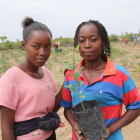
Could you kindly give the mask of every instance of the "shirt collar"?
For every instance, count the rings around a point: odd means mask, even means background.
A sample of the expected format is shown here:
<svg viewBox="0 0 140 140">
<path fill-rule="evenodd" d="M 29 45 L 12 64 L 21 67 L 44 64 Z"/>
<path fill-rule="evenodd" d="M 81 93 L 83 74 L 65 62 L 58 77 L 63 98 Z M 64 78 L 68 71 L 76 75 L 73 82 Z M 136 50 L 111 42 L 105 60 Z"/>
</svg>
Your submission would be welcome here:
<svg viewBox="0 0 140 140">
<path fill-rule="evenodd" d="M 115 63 L 111 62 L 109 59 L 109 57 L 107 57 L 107 62 L 104 72 L 103 71 L 103 76 L 112 75 L 116 74 L 117 73 L 117 69 Z M 85 60 L 83 59 L 82 59 L 79 64 L 75 71 L 79 71 L 80 69 L 84 64 Z"/>
</svg>

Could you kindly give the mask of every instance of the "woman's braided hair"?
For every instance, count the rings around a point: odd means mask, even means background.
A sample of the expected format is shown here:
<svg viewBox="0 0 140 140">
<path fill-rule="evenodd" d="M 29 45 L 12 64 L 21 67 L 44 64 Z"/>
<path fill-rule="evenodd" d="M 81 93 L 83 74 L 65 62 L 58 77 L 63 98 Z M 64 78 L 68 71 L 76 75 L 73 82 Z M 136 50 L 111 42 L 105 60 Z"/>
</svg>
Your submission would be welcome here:
<svg viewBox="0 0 140 140">
<path fill-rule="evenodd" d="M 77 28 L 76 32 L 75 33 L 74 42 L 74 46 L 75 48 L 78 44 L 78 37 L 80 29 L 83 25 L 89 24 L 93 24 L 96 25 L 101 35 L 101 36 L 103 43 L 104 46 L 106 46 L 102 48 L 102 52 L 101 57 L 105 60 L 106 60 L 106 56 L 109 56 L 109 58 L 111 53 L 110 50 L 110 43 L 109 39 L 108 34 L 104 26 L 98 21 L 92 20 L 90 20 L 86 22 L 82 22 Z"/>
</svg>

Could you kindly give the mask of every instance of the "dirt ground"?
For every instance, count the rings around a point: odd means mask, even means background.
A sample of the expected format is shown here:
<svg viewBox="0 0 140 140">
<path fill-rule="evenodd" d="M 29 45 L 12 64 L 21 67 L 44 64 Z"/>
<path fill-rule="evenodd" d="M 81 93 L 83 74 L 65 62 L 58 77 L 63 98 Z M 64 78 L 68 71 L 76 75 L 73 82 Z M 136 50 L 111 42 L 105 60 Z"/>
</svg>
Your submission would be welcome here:
<svg viewBox="0 0 140 140">
<path fill-rule="evenodd" d="M 114 61 L 116 63 L 125 67 L 131 75 L 134 80 L 139 92 L 140 92 L 140 73 L 138 70 L 137 72 L 135 71 L 139 65 L 140 61 L 140 57 L 137 58 L 135 57 L 140 55 L 140 45 L 134 45 L 132 43 L 126 44 L 121 44 L 123 45 L 117 44 L 113 44 L 112 46 L 122 51 L 116 54 L 112 53 L 112 61 Z M 63 48 L 63 52 L 65 52 L 65 54 L 57 54 L 57 57 L 50 56 L 49 61 L 46 65 L 50 70 L 52 73 L 57 83 L 58 87 L 59 88 L 60 88 L 64 80 L 63 72 L 64 68 L 64 63 L 63 63 L 67 58 L 70 62 L 72 58 L 71 57 L 72 53 L 70 52 L 71 48 L 72 47 L 67 47 L 68 50 L 70 50 L 66 52 L 66 48 Z M 122 129 L 124 138 L 126 140 L 140 140 L 140 115 L 134 122 L 127 126 Z M 56 131 L 57 140 L 72 140 L 71 127 L 69 124 L 66 120 L 63 114 L 63 108 L 61 108 L 58 112 L 58 113 L 60 116 L 61 120 L 65 125 L 66 126 L 62 128 L 58 128 Z M 13 65 L 15 65 L 15 61 L 13 59 L 12 64 Z M 123 114 L 125 111 L 125 107 L 123 107 Z M 56 60 L 56 58 L 58 60 L 54 62 L 53 60 Z M 0 72 L 0 76 L 2 75 Z M 22 58 L 19 59 L 22 60 Z M 55 67 L 54 65 L 55 63 Z M 59 77 L 58 75 L 59 73 Z M 1 137 L 0 139 L 1 140 Z"/>
</svg>

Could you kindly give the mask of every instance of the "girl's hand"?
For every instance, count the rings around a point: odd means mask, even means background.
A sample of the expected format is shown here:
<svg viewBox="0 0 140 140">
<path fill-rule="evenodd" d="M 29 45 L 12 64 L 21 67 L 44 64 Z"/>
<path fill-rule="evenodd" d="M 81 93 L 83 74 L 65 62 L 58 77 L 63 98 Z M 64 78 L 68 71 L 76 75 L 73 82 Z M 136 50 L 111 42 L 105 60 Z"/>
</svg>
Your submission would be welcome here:
<svg viewBox="0 0 140 140">
<path fill-rule="evenodd" d="M 75 135 L 77 139 L 78 140 L 86 140 L 82 134 L 81 130 L 79 129 L 78 124 L 76 124 L 73 126 L 73 130 Z"/>
<path fill-rule="evenodd" d="M 106 137 L 101 139 L 101 140 L 105 140 L 109 137 L 111 133 L 110 134 L 110 130 L 111 129 L 107 128 L 107 136 Z"/>
</svg>

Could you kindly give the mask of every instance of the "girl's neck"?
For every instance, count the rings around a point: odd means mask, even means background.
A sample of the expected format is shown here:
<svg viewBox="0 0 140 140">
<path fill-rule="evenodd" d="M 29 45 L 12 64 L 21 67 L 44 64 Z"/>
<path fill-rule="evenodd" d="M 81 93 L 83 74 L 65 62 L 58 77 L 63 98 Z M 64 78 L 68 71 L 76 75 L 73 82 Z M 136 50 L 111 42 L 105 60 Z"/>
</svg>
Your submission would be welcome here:
<svg viewBox="0 0 140 140">
<path fill-rule="evenodd" d="M 104 61 L 101 57 L 97 58 L 96 60 L 92 61 L 85 60 L 84 70 L 87 70 L 88 72 L 97 71 L 104 69 L 105 69 L 106 63 L 105 59 Z"/>
<path fill-rule="evenodd" d="M 31 63 L 28 61 L 27 62 L 27 58 L 24 58 L 26 59 L 19 64 L 17 66 L 26 73 L 38 73 L 38 72 L 40 68 L 35 66 Z"/>
</svg>

